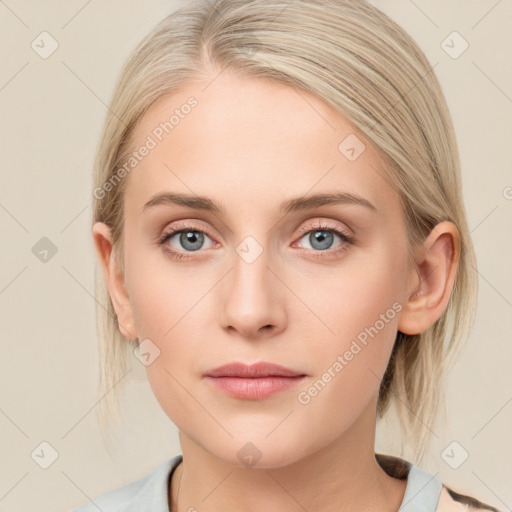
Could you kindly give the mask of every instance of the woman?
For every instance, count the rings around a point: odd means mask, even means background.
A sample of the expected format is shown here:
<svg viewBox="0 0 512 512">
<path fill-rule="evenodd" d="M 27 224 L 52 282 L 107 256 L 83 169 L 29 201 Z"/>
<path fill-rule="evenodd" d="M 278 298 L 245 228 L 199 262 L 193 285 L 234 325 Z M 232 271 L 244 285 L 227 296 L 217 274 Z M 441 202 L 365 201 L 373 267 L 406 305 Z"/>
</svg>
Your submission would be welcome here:
<svg viewBox="0 0 512 512">
<path fill-rule="evenodd" d="M 150 385 L 163 410 L 178 427 L 182 451 L 143 479 L 110 492 L 76 510 L 114 511 L 345 510 L 414 511 L 497 510 L 472 497 L 458 493 L 410 461 L 374 452 L 376 422 L 394 404 L 418 465 L 428 448 L 428 432 L 436 417 L 443 376 L 468 334 L 476 297 L 475 259 L 462 200 L 458 154 L 447 106 L 430 64 L 411 38 L 383 13 L 365 2 L 325 0 L 265 1 L 218 0 L 191 3 L 163 20 L 141 43 L 124 67 L 108 114 L 96 161 L 93 236 L 104 279 L 99 282 L 98 299 L 109 307 L 102 317 L 102 390 L 110 390 L 126 370 L 126 356 L 133 352 L 145 366 Z M 115 398 L 102 401 L 103 415 L 115 405 Z"/>
</svg>

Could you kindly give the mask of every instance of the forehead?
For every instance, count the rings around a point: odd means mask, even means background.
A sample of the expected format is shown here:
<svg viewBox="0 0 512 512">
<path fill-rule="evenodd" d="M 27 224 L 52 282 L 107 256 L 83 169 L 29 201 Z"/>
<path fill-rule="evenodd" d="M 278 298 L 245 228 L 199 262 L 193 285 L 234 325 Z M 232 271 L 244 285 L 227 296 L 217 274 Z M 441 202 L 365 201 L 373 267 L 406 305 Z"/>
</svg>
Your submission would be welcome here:
<svg viewBox="0 0 512 512">
<path fill-rule="evenodd" d="M 163 96 L 150 107 L 135 128 L 130 149 L 135 152 L 145 146 L 152 147 L 129 174 L 124 201 L 140 208 L 149 197 L 165 189 L 222 198 L 229 191 L 232 200 L 241 203 L 270 204 L 274 199 L 336 189 L 365 195 L 370 201 L 391 200 L 393 193 L 386 176 L 378 150 L 339 113 L 320 98 L 312 94 L 269 79 L 240 76 L 226 70 L 208 80 L 189 84 L 177 92 Z"/>
</svg>

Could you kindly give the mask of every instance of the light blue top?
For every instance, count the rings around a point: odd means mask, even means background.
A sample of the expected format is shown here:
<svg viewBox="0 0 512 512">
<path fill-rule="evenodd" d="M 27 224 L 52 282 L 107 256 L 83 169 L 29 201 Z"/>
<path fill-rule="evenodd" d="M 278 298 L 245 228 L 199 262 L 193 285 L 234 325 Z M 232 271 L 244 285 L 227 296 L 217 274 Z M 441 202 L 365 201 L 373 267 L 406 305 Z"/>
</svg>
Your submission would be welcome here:
<svg viewBox="0 0 512 512">
<path fill-rule="evenodd" d="M 173 471 L 182 460 L 182 455 L 178 455 L 164 463 L 147 476 L 131 483 L 108 492 L 99 496 L 71 512 L 169 512 L 168 501 L 168 483 Z M 411 464 L 408 475 L 406 488 L 399 512 L 435 512 L 436 510 L 442 488 L 442 482 L 436 477 Z"/>
</svg>

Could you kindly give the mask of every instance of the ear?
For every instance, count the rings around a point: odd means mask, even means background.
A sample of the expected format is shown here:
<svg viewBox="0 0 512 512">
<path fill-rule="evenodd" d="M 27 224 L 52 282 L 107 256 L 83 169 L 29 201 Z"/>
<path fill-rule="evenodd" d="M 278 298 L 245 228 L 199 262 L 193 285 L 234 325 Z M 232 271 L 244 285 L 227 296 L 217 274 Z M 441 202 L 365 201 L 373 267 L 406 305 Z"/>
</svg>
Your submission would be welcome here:
<svg viewBox="0 0 512 512">
<path fill-rule="evenodd" d="M 137 338 L 129 296 L 125 286 L 124 273 L 120 267 L 113 250 L 111 231 L 109 226 L 102 222 L 96 222 L 93 226 L 93 238 L 97 254 L 101 264 L 111 298 L 117 317 L 120 332 L 126 339 L 135 339 Z"/>
<path fill-rule="evenodd" d="M 398 324 L 398 330 L 406 334 L 419 334 L 430 328 L 442 314 L 450 298 L 454 283 L 460 255 L 460 235 L 455 225 L 448 221 L 443 221 L 435 226 L 423 244 L 416 253 L 416 266 L 413 270 L 414 277 L 411 278 L 408 296 L 404 299 L 403 308 Z"/>
</svg>

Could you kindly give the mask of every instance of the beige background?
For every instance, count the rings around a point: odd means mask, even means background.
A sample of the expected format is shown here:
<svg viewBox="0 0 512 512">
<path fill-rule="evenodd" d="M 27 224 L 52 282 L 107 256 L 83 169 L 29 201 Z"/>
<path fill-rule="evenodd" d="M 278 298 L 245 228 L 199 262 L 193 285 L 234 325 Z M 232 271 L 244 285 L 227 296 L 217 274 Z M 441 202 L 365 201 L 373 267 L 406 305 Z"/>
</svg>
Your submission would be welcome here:
<svg viewBox="0 0 512 512">
<path fill-rule="evenodd" d="M 0 269 L 0 301 L 2 324 L 0 419 L 1 443 L 0 511 L 67 511 L 99 494 L 144 476 L 165 460 L 180 453 L 176 430 L 152 395 L 143 370 L 135 369 L 126 380 L 126 424 L 116 432 L 117 443 L 109 456 L 99 438 L 95 416 L 97 365 L 93 291 L 94 252 L 90 232 L 91 167 L 98 138 L 117 75 L 129 51 L 154 25 L 183 1 L 67 1 L 0 1 L 2 63 L 0 72 L 1 154 L 0 219 L 3 245 Z M 477 1 L 373 0 L 374 4 L 386 11 L 412 34 L 430 59 L 441 82 L 453 116 L 462 158 L 465 202 L 479 263 L 480 285 L 478 311 L 473 332 L 465 351 L 449 377 L 448 423 L 435 427 L 431 459 L 423 467 L 454 487 L 507 511 L 512 507 L 512 268 L 512 170 L 512 65 L 512 0 L 481 0 Z M 30 46 L 41 31 L 48 31 L 60 46 L 48 59 L 42 59 Z M 441 48 L 441 42 L 455 30 L 469 43 L 469 48 L 455 60 Z M 391 423 L 378 427 L 378 451 L 397 453 L 396 431 Z M 58 459 L 47 469 L 42 469 L 30 455 L 45 440 L 58 452 Z M 43 237 L 48 237 L 59 250 L 46 264 L 37 259 L 31 249 Z M 452 469 L 441 456 L 444 449 L 455 440 L 457 458 L 465 449 L 470 457 L 457 469 Z"/>
</svg>

